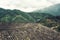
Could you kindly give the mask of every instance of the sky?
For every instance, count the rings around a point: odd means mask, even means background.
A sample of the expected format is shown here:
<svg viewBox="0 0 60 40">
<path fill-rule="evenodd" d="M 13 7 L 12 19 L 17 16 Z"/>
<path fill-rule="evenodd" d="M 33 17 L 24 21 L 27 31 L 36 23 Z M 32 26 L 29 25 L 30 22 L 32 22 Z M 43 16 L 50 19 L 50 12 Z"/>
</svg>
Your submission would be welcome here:
<svg viewBox="0 0 60 40">
<path fill-rule="evenodd" d="M 36 10 L 45 8 L 51 6 L 55 4 L 60 3 L 60 0 L 0 0 L 0 8 L 10 9 L 14 10 L 12 9 L 16 9 L 26 12 L 30 12 Z"/>
</svg>

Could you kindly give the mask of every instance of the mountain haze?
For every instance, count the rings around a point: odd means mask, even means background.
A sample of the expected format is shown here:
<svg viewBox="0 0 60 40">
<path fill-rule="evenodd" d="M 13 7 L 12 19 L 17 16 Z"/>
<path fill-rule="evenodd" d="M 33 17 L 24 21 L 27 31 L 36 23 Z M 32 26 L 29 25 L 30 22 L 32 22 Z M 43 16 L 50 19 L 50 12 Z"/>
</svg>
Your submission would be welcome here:
<svg viewBox="0 0 60 40">
<path fill-rule="evenodd" d="M 45 8 L 41 10 L 36 11 L 38 12 L 43 13 L 49 13 L 55 16 L 56 16 L 60 15 L 60 4 L 56 4 L 54 5 L 53 5 L 49 7 Z"/>
<path fill-rule="evenodd" d="M 60 4 L 56 4 L 56 5 L 51 6 L 47 8 L 44 8 L 44 9 L 31 12 L 24 12 L 20 10 L 15 9 L 13 10 L 0 8 L 0 25 L 6 25 L 13 24 L 26 23 L 39 23 L 54 30 L 59 31 L 60 31 Z"/>
</svg>

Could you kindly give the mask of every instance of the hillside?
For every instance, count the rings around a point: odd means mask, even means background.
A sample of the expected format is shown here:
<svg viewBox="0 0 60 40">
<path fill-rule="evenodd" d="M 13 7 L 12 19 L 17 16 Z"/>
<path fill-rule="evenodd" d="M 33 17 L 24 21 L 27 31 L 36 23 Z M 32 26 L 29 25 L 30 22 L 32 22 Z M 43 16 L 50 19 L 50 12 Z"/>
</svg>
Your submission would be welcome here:
<svg viewBox="0 0 60 40">
<path fill-rule="evenodd" d="M 35 12 L 27 12 L 29 13 L 25 12 L 15 9 L 13 10 L 0 8 L 0 25 L 2 26 L 4 26 L 0 28 L 7 28 L 9 27 L 4 27 L 6 25 L 10 26 L 8 25 L 13 24 L 26 23 L 41 23 L 43 25 L 52 29 L 60 32 L 60 21 L 59 16 L 55 16 L 50 13 L 43 13 L 45 12 L 41 13 L 39 12 L 41 11 Z"/>
<path fill-rule="evenodd" d="M 59 16 L 55 16 L 50 14 L 51 13 L 41 13 L 37 12 L 33 12 L 28 14 L 33 17 L 36 21 L 36 23 L 40 23 L 45 26 L 57 31 L 60 31 L 60 21 Z"/>
<path fill-rule="evenodd" d="M 26 13 L 19 10 L 15 10 L 17 9 L 13 10 L 0 8 L 0 24 L 1 22 L 4 23 L 11 23 L 16 22 L 14 23 L 18 22 L 22 22 L 20 23 L 27 22 L 35 22 L 34 18 L 33 18 L 29 15 Z"/>
<path fill-rule="evenodd" d="M 10 25 L 10 28 L 9 29 L 3 30 L 0 29 L 0 40 L 60 40 L 60 33 L 56 32 L 56 31 L 54 31 L 51 29 L 42 25 L 40 23 L 20 23 L 19 25 Z M 12 28 L 10 29 L 10 28 Z"/>
</svg>

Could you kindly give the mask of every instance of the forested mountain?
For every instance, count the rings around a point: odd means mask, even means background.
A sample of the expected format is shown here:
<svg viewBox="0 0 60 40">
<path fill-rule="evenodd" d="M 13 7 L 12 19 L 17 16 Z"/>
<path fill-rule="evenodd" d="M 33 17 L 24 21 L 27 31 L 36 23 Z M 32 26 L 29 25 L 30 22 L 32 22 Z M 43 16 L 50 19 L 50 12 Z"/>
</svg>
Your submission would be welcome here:
<svg viewBox="0 0 60 40">
<path fill-rule="evenodd" d="M 15 10 L 6 9 L 0 8 L 0 22 L 5 23 L 7 23 L 18 22 L 22 23 L 20 22 L 35 22 L 33 23 L 38 22 L 42 20 L 48 18 L 46 17 L 53 18 L 54 16 L 53 15 L 46 13 L 33 12 L 28 13 L 24 12 L 23 12 L 19 10 L 13 9 Z M 52 17 L 50 17 L 50 16 L 51 16 Z"/>
<path fill-rule="evenodd" d="M 34 22 L 36 21 L 32 18 L 34 17 L 32 17 L 26 13 L 19 10 L 15 10 L 17 9 L 13 10 L 5 9 L 0 8 L 0 22 L 6 23 L 17 22 Z"/>
</svg>

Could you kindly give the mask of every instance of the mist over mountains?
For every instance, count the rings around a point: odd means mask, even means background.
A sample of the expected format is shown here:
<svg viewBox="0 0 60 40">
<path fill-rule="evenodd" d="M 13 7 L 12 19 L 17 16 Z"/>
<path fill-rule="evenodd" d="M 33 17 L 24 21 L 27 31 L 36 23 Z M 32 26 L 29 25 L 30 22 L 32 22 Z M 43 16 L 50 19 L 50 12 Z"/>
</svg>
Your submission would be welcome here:
<svg viewBox="0 0 60 40">
<path fill-rule="evenodd" d="M 48 17 L 53 18 L 53 16 L 58 19 L 60 18 L 59 15 L 60 17 L 60 4 L 56 4 L 47 8 L 41 9 L 43 10 L 38 10 L 34 12 L 24 12 L 20 10 L 15 9 L 13 10 L 0 8 L 0 22 L 3 21 L 1 22 L 5 21 L 4 22 L 8 21 L 8 22 L 12 21 L 10 22 L 14 22 L 14 20 L 17 20 L 21 22 L 36 22 L 40 20 L 46 18 L 44 17 Z"/>
<path fill-rule="evenodd" d="M 41 10 L 36 11 L 38 12 L 43 13 L 49 13 L 55 16 L 60 16 L 60 4 L 57 4 L 50 6 Z"/>
<path fill-rule="evenodd" d="M 32 12 L 24 12 L 20 10 L 15 9 L 13 10 L 0 8 L 0 25 L 4 25 L 14 23 L 18 23 L 16 24 L 21 23 L 41 23 L 43 25 L 53 29 L 53 30 L 57 30 L 60 31 L 60 4 L 56 4 L 56 5 L 51 6 L 47 8 L 44 8 L 44 9 Z"/>
</svg>

